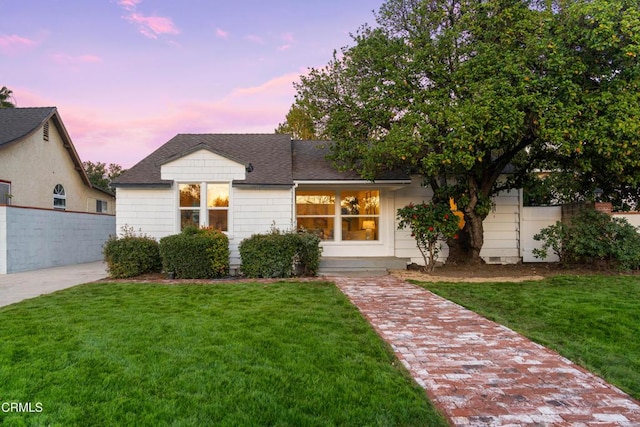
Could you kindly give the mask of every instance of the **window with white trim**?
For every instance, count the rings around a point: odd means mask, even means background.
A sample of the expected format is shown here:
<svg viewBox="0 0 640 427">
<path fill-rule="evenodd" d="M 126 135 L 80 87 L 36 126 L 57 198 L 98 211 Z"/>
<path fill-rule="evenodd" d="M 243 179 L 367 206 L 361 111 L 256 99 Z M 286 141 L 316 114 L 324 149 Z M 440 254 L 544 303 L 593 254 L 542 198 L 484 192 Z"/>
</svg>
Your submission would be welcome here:
<svg viewBox="0 0 640 427">
<path fill-rule="evenodd" d="M 54 188 L 53 193 L 53 209 L 64 210 L 66 209 L 66 195 L 64 187 L 60 184 L 57 184 Z"/>
<path fill-rule="evenodd" d="M 212 227 L 220 231 L 226 232 L 229 231 L 229 196 L 230 192 L 228 183 L 182 183 L 178 185 L 179 195 L 180 230 L 184 229 L 186 226 L 207 227 Z"/>
<path fill-rule="evenodd" d="M 376 189 L 360 189 L 358 190 L 297 190 L 296 195 L 296 218 L 298 228 L 306 230 L 316 234 L 323 240 L 338 241 L 379 240 L 380 196 L 380 191 Z"/>
</svg>

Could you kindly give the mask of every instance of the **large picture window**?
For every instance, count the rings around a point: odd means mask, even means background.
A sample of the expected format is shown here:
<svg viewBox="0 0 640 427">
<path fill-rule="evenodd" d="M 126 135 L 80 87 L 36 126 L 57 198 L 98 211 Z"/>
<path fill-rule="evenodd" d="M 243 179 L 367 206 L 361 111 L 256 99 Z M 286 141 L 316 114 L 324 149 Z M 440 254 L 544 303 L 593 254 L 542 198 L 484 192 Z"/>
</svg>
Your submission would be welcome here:
<svg viewBox="0 0 640 427">
<path fill-rule="evenodd" d="M 180 228 L 183 229 L 187 226 L 197 226 L 195 227 L 208 226 L 213 227 L 220 231 L 228 232 L 229 190 L 229 183 L 189 183 L 187 184 L 179 184 L 179 194 Z M 201 203 L 206 200 L 205 204 Z"/>
<path fill-rule="evenodd" d="M 316 234 L 323 240 L 358 241 L 370 240 L 374 241 L 379 240 L 380 195 L 379 190 L 366 189 L 368 190 L 321 191 L 315 190 L 299 190 L 296 194 L 296 216 L 298 228 L 307 230 Z"/>
</svg>

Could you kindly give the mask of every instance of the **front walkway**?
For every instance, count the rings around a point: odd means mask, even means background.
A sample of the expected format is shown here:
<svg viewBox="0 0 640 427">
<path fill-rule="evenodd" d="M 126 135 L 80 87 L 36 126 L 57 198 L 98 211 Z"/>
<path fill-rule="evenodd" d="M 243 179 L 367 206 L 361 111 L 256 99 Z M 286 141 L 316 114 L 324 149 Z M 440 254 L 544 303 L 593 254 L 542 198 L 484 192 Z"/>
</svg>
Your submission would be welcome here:
<svg viewBox="0 0 640 427">
<path fill-rule="evenodd" d="M 341 277 L 332 279 L 370 322 L 376 330 L 391 346 L 406 368 L 453 425 L 462 426 L 640 426 L 640 403 L 570 361 L 508 329 L 427 291 L 392 276 L 368 278 L 353 278 Z"/>
</svg>

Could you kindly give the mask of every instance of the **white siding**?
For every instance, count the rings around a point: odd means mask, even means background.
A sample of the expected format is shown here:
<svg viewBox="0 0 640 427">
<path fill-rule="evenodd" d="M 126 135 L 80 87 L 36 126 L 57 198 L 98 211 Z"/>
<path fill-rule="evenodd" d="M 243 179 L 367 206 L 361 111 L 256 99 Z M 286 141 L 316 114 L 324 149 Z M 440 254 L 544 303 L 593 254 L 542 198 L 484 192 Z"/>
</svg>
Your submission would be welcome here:
<svg viewBox="0 0 640 427">
<path fill-rule="evenodd" d="M 133 227 L 135 232 L 142 232 L 158 240 L 163 237 L 176 233 L 177 211 L 174 189 L 152 189 L 124 188 L 117 188 L 116 224 L 117 234 L 121 233 L 123 227 Z"/>
<path fill-rule="evenodd" d="M 421 187 L 422 177 L 412 177 L 412 184 L 395 192 L 395 199 L 393 215 L 396 216 L 397 210 L 411 203 L 415 204 L 425 202 L 430 202 L 433 194 L 432 189 Z M 421 254 L 416 245 L 416 241 L 411 235 L 411 229 L 398 230 L 398 220 L 396 217 L 394 221 L 395 229 L 395 256 L 402 258 L 410 258 L 412 262 L 422 265 L 424 261 Z M 448 252 L 447 244 L 443 244 L 442 250 L 440 254 L 440 259 L 446 259 Z"/>
<path fill-rule="evenodd" d="M 240 258 L 238 247 L 241 241 L 255 234 L 269 232 L 273 225 L 282 230 L 290 230 L 293 226 L 293 211 L 292 188 L 255 188 L 233 187 L 233 208 L 231 214 L 233 218 L 233 230 L 230 236 L 231 266 L 236 266 L 240 264 Z"/>
<path fill-rule="evenodd" d="M 520 199 L 518 190 L 513 190 L 509 192 L 503 192 L 493 198 L 495 206 L 484 221 L 484 244 L 480 255 L 486 262 L 499 263 L 514 263 L 520 261 L 519 246 L 519 223 Z M 433 193 L 431 189 L 422 187 L 420 177 L 412 178 L 412 184 L 395 192 L 395 211 L 413 202 L 415 204 L 430 201 Z M 398 221 L 396 217 L 395 246 L 395 257 L 411 258 L 412 262 L 423 264 L 424 262 L 409 229 L 397 230 Z M 447 245 L 443 243 L 439 258 L 444 261 L 448 255 Z"/>
<path fill-rule="evenodd" d="M 203 149 L 195 152 L 161 166 L 161 178 L 165 180 L 174 180 L 180 182 L 230 182 L 234 180 L 244 180 L 246 173 L 245 166 L 230 160 L 224 157 Z"/>
<path fill-rule="evenodd" d="M 521 198 L 518 190 L 503 191 L 493 198 L 494 205 L 492 210 L 485 219 L 483 224 L 484 228 L 484 243 L 480 255 L 487 263 L 516 263 L 520 261 L 520 254 L 519 243 Z"/>
<path fill-rule="evenodd" d="M 547 250 L 547 256 L 544 260 L 537 258 L 533 255 L 533 249 L 540 248 L 544 242 L 538 242 L 533 239 L 533 236 L 538 233 L 544 228 L 552 225 L 561 220 L 561 206 L 552 206 L 548 207 L 523 207 L 521 241 L 523 262 L 555 262 L 559 261 L 558 256 L 551 250 Z"/>
<path fill-rule="evenodd" d="M 265 187 L 264 189 L 232 187 L 232 204 L 230 208 L 230 229 L 228 234 L 230 245 L 232 266 L 237 266 L 240 262 L 238 246 L 242 240 L 256 233 L 268 232 L 273 224 L 284 231 L 292 228 L 292 192 L 291 188 L 277 189 Z M 117 193 L 118 202 L 117 207 L 117 228 L 119 234 L 123 226 L 132 227 L 135 232 L 141 232 L 157 239 L 170 235 L 179 233 L 177 197 L 175 189 L 140 189 L 118 188 Z"/>
</svg>

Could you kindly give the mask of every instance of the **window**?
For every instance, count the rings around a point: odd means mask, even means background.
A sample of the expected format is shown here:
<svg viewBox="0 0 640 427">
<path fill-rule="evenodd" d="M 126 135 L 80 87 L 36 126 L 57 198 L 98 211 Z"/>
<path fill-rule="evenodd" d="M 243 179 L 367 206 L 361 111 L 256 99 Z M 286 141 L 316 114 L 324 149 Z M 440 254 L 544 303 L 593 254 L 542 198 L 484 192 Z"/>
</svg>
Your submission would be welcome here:
<svg viewBox="0 0 640 427">
<path fill-rule="evenodd" d="M 340 193 L 341 207 L 342 235 L 342 240 L 378 240 L 379 218 L 379 190 L 361 190 L 359 191 L 344 191 Z"/>
<path fill-rule="evenodd" d="M 7 181 L 1 181 L 0 179 L 0 205 L 7 205 L 11 204 L 11 183 Z"/>
<path fill-rule="evenodd" d="M 207 199 L 208 221 L 208 226 L 213 227 L 220 231 L 228 231 L 228 219 L 229 197 L 229 184 L 215 184 L 209 183 L 207 186 Z"/>
<path fill-rule="evenodd" d="M 379 190 L 368 190 L 336 191 L 301 190 L 296 192 L 296 216 L 298 228 L 307 230 L 316 234 L 323 240 L 340 240 L 344 241 L 359 240 L 370 240 L 374 241 L 379 239 L 378 233 L 380 210 L 379 206 L 380 200 Z M 336 228 L 339 223 L 339 230 Z"/>
<path fill-rule="evenodd" d="M 108 210 L 107 205 L 107 201 L 99 200 L 97 200 L 96 203 L 96 212 L 101 213 L 107 213 Z"/>
<path fill-rule="evenodd" d="M 180 213 L 181 219 L 180 221 L 181 225 L 180 229 L 182 230 L 187 226 L 194 226 L 198 227 L 200 224 L 200 201 L 201 195 L 200 184 L 179 184 L 180 198 Z"/>
<path fill-rule="evenodd" d="M 54 209 L 65 210 L 66 208 L 66 196 L 64 187 L 60 184 L 58 184 L 54 187 L 53 194 L 53 205 Z"/>
<path fill-rule="evenodd" d="M 298 228 L 307 230 L 316 234 L 323 240 L 334 240 L 335 209 L 336 203 L 335 193 L 328 191 L 301 191 L 296 192 L 296 206 L 297 224 Z"/>
<path fill-rule="evenodd" d="M 229 183 L 201 183 L 199 184 L 179 184 L 180 202 L 179 200 L 180 220 L 180 230 L 189 225 L 198 227 L 203 226 L 208 226 L 213 227 L 220 231 L 228 231 L 229 191 Z M 203 198 L 206 198 L 206 204 L 202 205 Z"/>
</svg>

